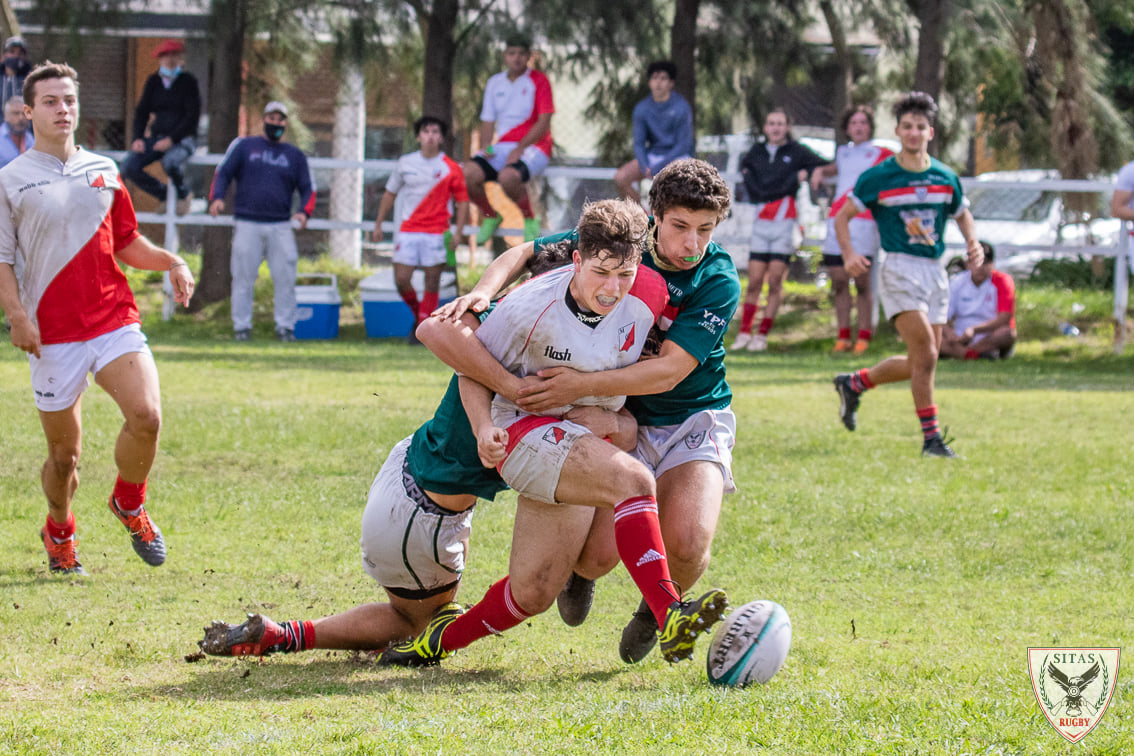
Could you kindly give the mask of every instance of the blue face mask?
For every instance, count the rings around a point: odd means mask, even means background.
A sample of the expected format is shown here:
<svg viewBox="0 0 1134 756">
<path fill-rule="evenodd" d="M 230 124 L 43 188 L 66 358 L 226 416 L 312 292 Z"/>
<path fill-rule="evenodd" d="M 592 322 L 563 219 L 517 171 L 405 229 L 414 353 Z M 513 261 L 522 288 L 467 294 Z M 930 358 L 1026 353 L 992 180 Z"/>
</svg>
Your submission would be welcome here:
<svg viewBox="0 0 1134 756">
<path fill-rule="evenodd" d="M 268 139 L 274 142 L 281 139 L 285 131 L 285 126 L 281 124 L 274 124 L 264 123 L 264 132 Z"/>
<path fill-rule="evenodd" d="M 181 65 L 173 69 L 170 69 L 162 65 L 159 69 L 159 74 L 164 77 L 171 78 L 176 78 L 182 71 Z"/>
</svg>

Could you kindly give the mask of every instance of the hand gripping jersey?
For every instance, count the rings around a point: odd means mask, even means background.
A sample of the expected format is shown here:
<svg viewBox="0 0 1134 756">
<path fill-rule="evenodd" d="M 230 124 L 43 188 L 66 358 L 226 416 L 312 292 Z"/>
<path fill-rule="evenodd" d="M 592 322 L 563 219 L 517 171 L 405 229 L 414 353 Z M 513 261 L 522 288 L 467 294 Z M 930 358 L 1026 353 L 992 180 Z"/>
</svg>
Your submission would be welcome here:
<svg viewBox="0 0 1134 756">
<path fill-rule="evenodd" d="M 506 296 L 476 332 L 478 338 L 509 372 L 521 377 L 533 374 L 542 369 L 561 366 L 584 372 L 609 370 L 632 364 L 640 357 L 651 327 L 661 314 L 667 300 L 664 280 L 648 268 L 639 267 L 636 279 L 630 290 L 608 314 L 593 328 L 581 322 L 566 304 L 565 297 L 574 274 L 574 266 L 564 266 L 528 281 Z M 613 397 L 584 397 L 574 403 L 580 405 L 594 405 L 611 410 L 621 409 L 626 397 Z M 499 396 L 494 401 L 494 407 L 521 411 L 516 405 Z M 545 415 L 563 415 L 570 407 L 549 410 Z"/>
<path fill-rule="evenodd" d="M 509 80 L 506 72 L 500 72 L 491 77 L 486 86 L 482 110 L 480 117 L 483 122 L 495 122 L 496 142 L 519 142 L 528 134 L 541 114 L 555 112 L 550 84 L 543 72 L 528 69 L 514 81 Z M 551 154 L 553 142 L 550 131 L 533 145 L 547 155 Z"/>
<path fill-rule="evenodd" d="M 838 147 L 835 160 L 837 171 L 835 198 L 830 207 L 829 217 L 834 218 L 847 200 L 861 174 L 894 154 L 891 150 L 868 141 L 860 144 L 848 143 Z M 858 214 L 854 218 L 872 219 L 872 214 L 868 209 Z"/>
<path fill-rule="evenodd" d="M 139 237 L 133 204 L 119 177 L 117 165 L 111 159 L 80 149 L 65 164 L 46 152 L 30 149 L 0 171 L 0 262 L 14 265 L 18 254 L 23 260 L 20 301 L 39 330 L 43 345 L 84 341 L 140 321 L 134 298 L 114 255 Z"/>
<path fill-rule="evenodd" d="M 386 190 L 396 194 L 395 216 L 399 222 L 398 230 L 402 232 L 441 234 L 449 230 L 449 223 L 453 210 L 450 199 L 456 202 L 467 202 L 468 198 L 463 171 L 457 163 L 443 153 L 431 158 L 425 158 L 420 150 L 400 157 L 386 185 Z"/>
<path fill-rule="evenodd" d="M 626 405 L 641 426 L 662 426 L 678 424 L 701 411 L 725 409 L 731 404 L 731 390 L 726 379 L 723 339 L 739 302 L 741 289 L 737 272 L 730 254 L 715 242 L 710 242 L 701 261 L 693 269 L 673 271 L 659 269 L 649 248 L 644 250 L 641 268 L 649 268 L 660 274 L 666 283 L 669 301 L 643 353 L 656 357 L 664 340 L 671 340 L 698 361 L 697 366 L 675 387 L 660 394 L 628 397 Z M 534 247 L 536 255 L 545 247 L 566 239 L 577 241 L 577 230 L 573 230 L 537 239 Z M 656 233 L 655 218 L 650 217 L 649 245 L 651 249 Z"/>
<path fill-rule="evenodd" d="M 860 209 L 871 209 L 879 230 L 882 248 L 886 251 L 938 260 L 945 253 L 944 230 L 947 219 L 961 214 L 968 206 L 957 175 L 937 159 L 931 157 L 929 168 L 919 172 L 907 171 L 898 164 L 896 157 L 891 157 L 864 172 L 856 183 L 851 198 Z"/>
<path fill-rule="evenodd" d="M 1015 283 L 1009 274 L 995 270 L 980 286 L 973 283 L 970 271 L 964 271 L 954 276 L 950 283 L 948 310 L 948 318 L 954 322 L 954 330 L 959 334 L 968 328 L 978 326 L 991 320 L 1000 313 L 1013 313 L 1010 325 L 1015 328 Z M 986 334 L 977 334 L 973 341 L 978 341 Z"/>
</svg>

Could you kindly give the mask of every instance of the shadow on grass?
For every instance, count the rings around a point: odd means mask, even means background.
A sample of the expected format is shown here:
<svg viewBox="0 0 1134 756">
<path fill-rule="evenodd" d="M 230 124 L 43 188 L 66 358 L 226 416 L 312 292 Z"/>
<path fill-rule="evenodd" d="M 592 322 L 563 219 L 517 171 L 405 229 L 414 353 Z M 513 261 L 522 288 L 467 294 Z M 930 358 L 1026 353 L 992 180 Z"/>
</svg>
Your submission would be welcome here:
<svg viewBox="0 0 1134 756">
<path fill-rule="evenodd" d="M 181 684 L 134 685 L 133 693 L 174 699 L 283 700 L 350 694 L 379 694 L 397 691 L 418 692 L 441 692 L 465 689 L 472 685 L 508 688 L 527 683 L 522 671 L 513 672 L 508 669 L 450 670 L 443 665 L 419 670 L 380 667 L 361 654 L 294 664 L 279 660 L 233 659 L 218 657 L 207 658 L 194 664 L 191 679 Z M 621 667 L 569 675 L 550 675 L 540 684 L 552 688 L 562 687 L 567 693 L 575 693 L 579 683 L 605 683 L 623 674 L 631 668 Z"/>
</svg>

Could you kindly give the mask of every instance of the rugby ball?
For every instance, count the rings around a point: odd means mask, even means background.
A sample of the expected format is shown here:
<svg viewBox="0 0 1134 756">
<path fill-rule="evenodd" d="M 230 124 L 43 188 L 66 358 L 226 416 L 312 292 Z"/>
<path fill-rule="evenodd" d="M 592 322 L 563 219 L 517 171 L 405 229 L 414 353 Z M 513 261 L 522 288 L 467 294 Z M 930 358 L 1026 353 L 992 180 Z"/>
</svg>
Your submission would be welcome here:
<svg viewBox="0 0 1134 756">
<path fill-rule="evenodd" d="M 770 600 L 756 600 L 741 606 L 724 619 L 714 634 L 706 659 L 707 675 L 710 682 L 715 685 L 742 687 L 751 683 L 766 683 L 781 669 L 789 651 L 792 631 L 790 619 L 782 606 Z"/>
</svg>

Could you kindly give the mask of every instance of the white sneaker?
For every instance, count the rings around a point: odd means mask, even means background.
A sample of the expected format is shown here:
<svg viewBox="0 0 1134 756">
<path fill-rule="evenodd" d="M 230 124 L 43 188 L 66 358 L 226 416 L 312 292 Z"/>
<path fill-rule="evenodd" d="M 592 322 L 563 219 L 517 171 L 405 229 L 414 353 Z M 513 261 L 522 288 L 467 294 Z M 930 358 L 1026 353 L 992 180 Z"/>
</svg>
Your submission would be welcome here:
<svg viewBox="0 0 1134 756">
<path fill-rule="evenodd" d="M 754 352 L 762 352 L 767 350 L 767 339 L 766 335 L 760 334 L 755 334 L 747 345 L 747 351 Z"/>
<path fill-rule="evenodd" d="M 739 332 L 736 338 L 730 347 L 731 350 L 740 350 L 748 346 L 753 337 L 752 333 Z"/>
</svg>

